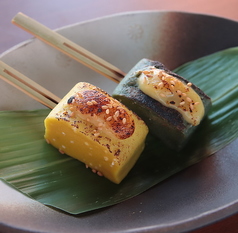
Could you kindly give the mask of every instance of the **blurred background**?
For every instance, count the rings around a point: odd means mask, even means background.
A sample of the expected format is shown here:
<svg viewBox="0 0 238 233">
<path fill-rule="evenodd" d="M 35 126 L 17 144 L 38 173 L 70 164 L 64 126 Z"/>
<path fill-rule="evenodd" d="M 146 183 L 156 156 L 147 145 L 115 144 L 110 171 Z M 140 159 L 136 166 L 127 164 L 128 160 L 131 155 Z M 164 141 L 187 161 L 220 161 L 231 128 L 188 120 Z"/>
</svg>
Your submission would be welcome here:
<svg viewBox="0 0 238 233">
<path fill-rule="evenodd" d="M 0 0 L 0 53 L 25 40 L 30 38 L 32 36 L 11 24 L 11 20 L 18 12 L 22 12 L 31 17 L 51 28 L 54 29 L 67 25 L 107 15 L 128 11 L 155 10 L 163 10 L 185 11 L 206 14 L 210 14 L 228 18 L 234 20 L 238 20 L 238 15 L 237 11 L 238 7 L 238 0 L 221 0 L 217 1 L 213 0 L 157 0 L 119 0 L 121 1 L 113 0 Z"/>
</svg>

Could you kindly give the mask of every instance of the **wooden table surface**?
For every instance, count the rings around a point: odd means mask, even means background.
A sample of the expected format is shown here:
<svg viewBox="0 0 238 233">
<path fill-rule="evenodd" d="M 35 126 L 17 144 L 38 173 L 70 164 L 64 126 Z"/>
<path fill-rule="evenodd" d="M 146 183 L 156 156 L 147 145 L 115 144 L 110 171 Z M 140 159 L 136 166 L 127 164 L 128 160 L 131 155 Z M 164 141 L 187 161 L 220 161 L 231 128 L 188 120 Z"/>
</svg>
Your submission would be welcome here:
<svg viewBox="0 0 238 233">
<path fill-rule="evenodd" d="M 20 30 L 15 26 L 11 24 L 11 20 L 18 12 L 22 12 L 26 14 L 53 29 L 70 24 L 92 19 L 98 17 L 127 11 L 150 10 L 168 10 L 183 11 L 206 14 L 209 14 L 223 17 L 238 21 L 238 0 L 190 0 L 192 1 L 184 0 L 122 0 L 118 1 L 114 0 L 0 0 L 0 53 L 23 41 L 32 37 L 30 34 Z M 238 232 L 238 212 L 237 214 L 226 218 L 218 222 L 193 231 L 193 233 L 217 233 Z"/>
</svg>

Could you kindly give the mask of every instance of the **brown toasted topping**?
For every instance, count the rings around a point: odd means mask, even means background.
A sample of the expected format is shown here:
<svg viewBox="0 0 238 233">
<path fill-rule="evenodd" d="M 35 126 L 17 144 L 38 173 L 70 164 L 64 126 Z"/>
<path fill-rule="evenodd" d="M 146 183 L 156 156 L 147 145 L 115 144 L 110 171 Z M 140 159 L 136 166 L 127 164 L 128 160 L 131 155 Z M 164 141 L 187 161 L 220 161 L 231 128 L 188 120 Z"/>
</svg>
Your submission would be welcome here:
<svg viewBox="0 0 238 233">
<path fill-rule="evenodd" d="M 112 120 L 112 116 L 110 116 L 106 118 L 106 121 L 108 121 Z"/>
<path fill-rule="evenodd" d="M 185 82 L 163 70 L 151 66 L 147 70 L 141 71 L 141 75 L 138 77 L 139 87 L 144 92 L 149 96 L 159 101 L 165 105 L 178 110 L 188 122 L 194 125 L 199 124 L 204 114 L 204 110 L 203 106 L 195 107 L 199 102 L 202 106 L 202 101 L 199 96 L 192 88 L 193 84 L 190 82 L 185 83 Z M 153 73 L 152 78 L 150 77 Z"/>
<path fill-rule="evenodd" d="M 69 99 L 67 103 L 70 105 L 70 109 L 74 116 L 78 114 L 84 117 L 85 120 L 92 123 L 97 127 L 97 131 L 92 134 L 96 137 L 100 136 L 100 131 L 104 130 L 104 128 L 106 133 L 110 129 L 117 138 L 121 139 L 125 139 L 131 136 L 134 132 L 135 125 L 130 113 L 116 100 L 111 98 L 108 94 L 95 87 L 93 88 L 84 90 L 79 93 Z M 101 122 L 105 122 L 104 124 Z"/>
</svg>

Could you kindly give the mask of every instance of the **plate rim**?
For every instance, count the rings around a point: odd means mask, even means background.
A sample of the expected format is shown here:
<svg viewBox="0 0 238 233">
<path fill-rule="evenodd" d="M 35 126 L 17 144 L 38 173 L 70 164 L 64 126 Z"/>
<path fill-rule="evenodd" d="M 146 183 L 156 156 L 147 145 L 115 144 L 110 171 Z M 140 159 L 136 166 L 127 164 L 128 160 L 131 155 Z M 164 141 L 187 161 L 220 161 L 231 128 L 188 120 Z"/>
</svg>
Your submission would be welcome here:
<svg viewBox="0 0 238 233">
<path fill-rule="evenodd" d="M 160 226 L 156 225 L 149 227 L 149 231 L 165 229 L 165 228 L 171 232 L 175 230 L 195 230 L 209 225 L 215 223 L 219 221 L 227 218 L 238 213 L 238 198 L 237 200 L 214 210 L 207 212 L 195 217 L 192 217 L 183 221 L 179 221 L 166 226 L 162 228 Z M 228 21 L 234 22 L 238 25 L 238 21 L 234 20 L 228 18 L 210 14 L 198 13 L 191 12 L 185 11 L 158 10 L 140 10 L 138 11 L 129 11 L 112 14 L 83 21 L 71 24 L 61 27 L 54 29 L 56 31 L 60 33 L 62 31 L 72 27 L 81 25 L 93 22 L 99 20 L 123 16 L 123 15 L 140 14 L 145 14 L 152 13 L 156 14 L 165 13 L 176 13 L 190 15 L 194 15 L 204 17 L 216 18 Z M 20 48 L 25 46 L 37 39 L 37 38 L 33 37 L 17 44 L 0 54 L 0 59 L 4 58 L 4 56 L 13 51 Z M 6 229 L 11 229 L 18 230 L 15 232 L 23 232 L 28 229 L 19 228 L 6 224 L 0 220 L 0 227 L 6 227 Z M 207 221 L 204 225 L 204 219 L 209 217 L 215 217 L 211 220 Z M 140 231 L 148 230 L 148 226 L 144 228 L 140 228 Z M 196 227 L 192 226 L 194 222 L 198 223 Z M 185 224 L 187 229 L 182 228 Z M 237 139 L 231 143 L 237 142 Z M 225 148 L 230 146 L 229 143 Z M 127 232 L 135 232 L 130 230 Z M 34 230 L 29 232 L 35 232 Z M 224 149 L 220 150 L 221 151 Z"/>
</svg>

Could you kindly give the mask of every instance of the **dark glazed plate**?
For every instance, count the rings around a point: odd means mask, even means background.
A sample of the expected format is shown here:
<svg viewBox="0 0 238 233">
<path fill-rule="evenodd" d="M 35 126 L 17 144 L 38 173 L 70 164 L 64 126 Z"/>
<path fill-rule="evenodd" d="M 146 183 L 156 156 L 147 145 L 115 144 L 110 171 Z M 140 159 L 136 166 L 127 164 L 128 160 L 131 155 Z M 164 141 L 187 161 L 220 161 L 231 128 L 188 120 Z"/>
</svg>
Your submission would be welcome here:
<svg viewBox="0 0 238 233">
<path fill-rule="evenodd" d="M 127 201 L 111 207 L 81 215 L 72 216 L 45 206 L 25 196 L 9 187 L 5 183 L 0 182 L 1 195 L 0 200 L 1 209 L 0 214 L 1 229 L 7 232 L 75 232 L 176 232 L 191 230 L 209 224 L 238 212 L 238 150 L 236 141 L 214 155 L 168 179 L 144 193 Z M 59 30 L 63 35 L 127 72 L 142 58 L 147 58 L 162 61 L 170 70 L 186 62 L 220 50 L 238 45 L 238 22 L 212 16 L 177 12 L 165 12 L 147 11 L 145 12 L 132 12 L 110 16 L 69 26 Z M 88 81 L 111 93 L 116 84 L 97 74 L 36 39 L 32 39 L 15 47 L 1 55 L 1 60 L 14 67 L 24 74 L 38 82 L 61 97 L 76 83 L 80 81 Z M 8 85 L 0 81 L 0 110 L 13 109 L 33 109 L 42 108 L 42 106 Z"/>
</svg>

